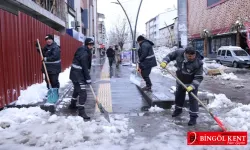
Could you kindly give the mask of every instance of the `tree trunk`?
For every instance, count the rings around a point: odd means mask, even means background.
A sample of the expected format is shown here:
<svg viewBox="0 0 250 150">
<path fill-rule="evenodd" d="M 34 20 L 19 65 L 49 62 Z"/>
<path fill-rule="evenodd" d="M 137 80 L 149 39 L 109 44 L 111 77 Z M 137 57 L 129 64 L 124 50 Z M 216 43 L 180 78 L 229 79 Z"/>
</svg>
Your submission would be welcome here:
<svg viewBox="0 0 250 150">
<path fill-rule="evenodd" d="M 240 47 L 240 32 L 238 28 L 237 30 L 237 34 L 236 41 L 236 45 Z"/>
<path fill-rule="evenodd" d="M 207 36 L 205 36 L 204 41 L 204 57 L 207 57 Z"/>
</svg>

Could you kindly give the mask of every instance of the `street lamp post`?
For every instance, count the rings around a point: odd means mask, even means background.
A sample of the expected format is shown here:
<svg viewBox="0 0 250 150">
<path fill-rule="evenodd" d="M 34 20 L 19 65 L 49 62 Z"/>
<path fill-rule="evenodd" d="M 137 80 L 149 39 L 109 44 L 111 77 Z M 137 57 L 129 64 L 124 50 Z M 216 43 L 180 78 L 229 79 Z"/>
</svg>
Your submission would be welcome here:
<svg viewBox="0 0 250 150">
<path fill-rule="evenodd" d="M 112 2 L 112 3 L 120 5 L 124 12 L 128 21 L 130 28 L 131 36 L 133 41 L 132 56 L 132 62 L 135 63 L 136 63 L 136 44 L 135 40 L 137 24 L 138 19 L 141 6 L 143 0 L 141 0 L 138 10 L 136 20 L 134 32 L 133 34 L 133 31 L 130 20 L 128 16 L 126 11 L 123 6 L 120 2 L 121 1 L 117 0 L 117 2 Z"/>
</svg>

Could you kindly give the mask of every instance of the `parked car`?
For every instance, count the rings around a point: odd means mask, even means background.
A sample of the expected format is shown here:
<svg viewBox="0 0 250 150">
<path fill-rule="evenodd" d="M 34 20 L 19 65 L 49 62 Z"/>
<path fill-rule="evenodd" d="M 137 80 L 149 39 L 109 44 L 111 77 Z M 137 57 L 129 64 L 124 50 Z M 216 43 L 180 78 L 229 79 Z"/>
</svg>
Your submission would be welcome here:
<svg viewBox="0 0 250 150">
<path fill-rule="evenodd" d="M 227 65 L 228 66 L 232 66 L 236 68 L 239 67 L 249 67 L 250 65 L 250 57 L 248 53 L 240 47 L 234 46 L 223 46 L 219 48 L 217 54 L 217 62 L 221 64 Z"/>
</svg>

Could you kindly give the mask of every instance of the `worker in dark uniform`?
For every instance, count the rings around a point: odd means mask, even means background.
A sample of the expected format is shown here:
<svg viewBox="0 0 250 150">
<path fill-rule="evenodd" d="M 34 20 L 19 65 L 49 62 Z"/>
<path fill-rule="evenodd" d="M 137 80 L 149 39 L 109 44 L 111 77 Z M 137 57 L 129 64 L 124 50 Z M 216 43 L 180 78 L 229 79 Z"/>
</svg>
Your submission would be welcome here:
<svg viewBox="0 0 250 150">
<path fill-rule="evenodd" d="M 203 62 L 202 60 L 203 58 L 198 51 L 197 51 L 192 47 L 188 47 L 184 50 L 177 50 L 167 55 L 163 60 L 163 61 L 160 66 L 164 69 L 170 61 L 176 61 L 176 65 L 177 69 L 176 74 L 179 79 L 187 86 L 187 89 L 185 89 L 177 82 L 176 88 L 175 99 L 175 110 L 172 115 L 172 117 L 176 117 L 180 115 L 182 113 L 182 109 L 184 104 L 186 94 L 186 90 L 187 92 L 193 92 L 197 97 L 198 89 L 198 88 L 203 79 Z M 189 111 L 190 116 L 190 120 L 188 123 L 189 127 L 196 124 L 196 120 L 198 116 L 198 101 L 193 98 L 195 97 L 192 97 L 190 93 L 189 93 L 190 113 Z"/>
<path fill-rule="evenodd" d="M 52 88 L 58 88 L 59 90 L 60 84 L 58 79 L 61 71 L 61 61 L 60 48 L 54 40 L 54 36 L 49 34 L 45 36 L 46 45 L 42 50 L 43 57 L 44 57 L 42 61 L 45 63 L 48 74 L 51 84 Z M 45 80 L 47 84 L 47 88 L 49 89 L 49 86 L 46 75 L 45 77 Z M 38 43 L 36 43 L 36 46 L 39 53 L 40 53 L 38 46 Z M 45 73 L 44 67 L 42 65 L 42 72 Z"/>
<path fill-rule="evenodd" d="M 141 75 L 146 83 L 146 86 L 141 89 L 144 91 L 151 91 L 152 85 L 151 81 L 149 76 L 150 76 L 151 71 L 153 67 L 157 66 L 157 64 L 153 49 L 153 47 L 154 43 L 146 39 L 142 36 L 139 36 L 137 39 L 138 44 L 139 42 L 140 47 L 138 51 L 139 62 L 138 60 L 138 62 L 141 74 Z"/>
<path fill-rule="evenodd" d="M 71 68 L 70 75 L 70 79 L 72 80 L 74 87 L 74 89 L 70 105 L 69 104 L 69 109 L 77 109 L 78 107 L 78 115 L 82 117 L 84 119 L 89 119 L 91 118 L 87 116 L 85 112 L 85 108 L 84 106 L 87 99 L 86 84 L 91 84 L 91 80 L 90 76 L 89 71 L 91 67 L 92 53 L 91 49 L 92 50 L 94 45 L 94 41 L 90 38 L 87 38 L 85 41 L 85 45 L 78 48 L 74 56 Z M 77 106 L 77 98 L 79 95 L 79 103 Z"/>
</svg>

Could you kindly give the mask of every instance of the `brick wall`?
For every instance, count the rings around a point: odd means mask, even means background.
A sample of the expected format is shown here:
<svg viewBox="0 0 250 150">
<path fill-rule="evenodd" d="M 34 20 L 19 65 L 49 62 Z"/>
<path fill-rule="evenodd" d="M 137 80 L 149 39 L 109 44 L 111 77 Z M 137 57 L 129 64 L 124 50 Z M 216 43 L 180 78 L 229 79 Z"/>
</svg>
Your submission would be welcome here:
<svg viewBox="0 0 250 150">
<path fill-rule="evenodd" d="M 250 18 L 250 0 L 229 0 L 210 8 L 207 7 L 207 0 L 188 0 L 188 28 L 189 36 L 196 34 L 200 34 L 204 29 L 208 29 L 212 31 L 212 30 L 221 29 L 229 27 L 237 20 L 238 16 L 241 18 L 246 18 L 246 17 Z M 226 32 L 229 30 L 221 30 L 221 32 Z"/>
</svg>

